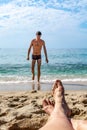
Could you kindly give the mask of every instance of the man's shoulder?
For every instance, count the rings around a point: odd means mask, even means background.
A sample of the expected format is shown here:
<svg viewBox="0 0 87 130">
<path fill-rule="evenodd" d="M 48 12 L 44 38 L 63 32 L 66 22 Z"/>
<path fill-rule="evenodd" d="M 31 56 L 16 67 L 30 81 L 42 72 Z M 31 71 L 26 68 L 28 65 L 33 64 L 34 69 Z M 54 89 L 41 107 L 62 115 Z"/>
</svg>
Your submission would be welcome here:
<svg viewBox="0 0 87 130">
<path fill-rule="evenodd" d="M 36 39 L 32 39 L 31 44 L 33 45 L 34 44 Z"/>
<path fill-rule="evenodd" d="M 44 43 L 46 42 L 42 39 L 40 39 L 43 45 Z"/>
<path fill-rule="evenodd" d="M 31 43 L 32 42 L 35 42 L 36 40 L 37 39 L 32 39 Z"/>
</svg>

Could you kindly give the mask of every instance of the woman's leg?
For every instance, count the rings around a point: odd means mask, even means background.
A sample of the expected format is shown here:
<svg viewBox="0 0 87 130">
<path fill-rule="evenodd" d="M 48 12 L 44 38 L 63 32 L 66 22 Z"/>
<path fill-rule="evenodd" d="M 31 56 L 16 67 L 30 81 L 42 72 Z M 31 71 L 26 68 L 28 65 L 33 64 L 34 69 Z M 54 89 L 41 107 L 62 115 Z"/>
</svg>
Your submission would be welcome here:
<svg viewBox="0 0 87 130">
<path fill-rule="evenodd" d="M 68 117 L 70 117 L 71 113 L 71 111 L 66 102 L 64 94 L 65 92 L 62 82 L 59 80 L 57 80 L 54 84 L 52 90 L 52 95 L 54 96 L 55 89 L 59 87 L 58 86 L 61 86 L 63 98 L 63 101 L 64 105 L 63 106 L 65 110 Z M 57 85 L 57 84 L 58 84 L 59 85 Z"/>
<path fill-rule="evenodd" d="M 54 94 L 55 106 L 52 112 L 48 121 L 45 126 L 40 129 L 41 130 L 74 130 L 71 123 L 70 122 L 70 121 L 67 117 L 66 113 L 63 106 L 64 106 L 63 97 L 63 92 L 62 94 L 63 90 L 63 87 L 57 83 L 56 85 L 58 86 L 55 90 Z"/>
<path fill-rule="evenodd" d="M 77 120 L 71 119 L 71 123 L 72 123 L 74 129 L 77 130 L 87 130 L 87 120 Z"/>
<path fill-rule="evenodd" d="M 70 121 L 74 129 L 75 130 L 87 130 L 87 120 L 77 120 L 71 119 Z M 43 103 L 43 107 L 46 113 L 50 115 L 51 115 L 54 109 L 54 103 L 53 103 L 49 100 L 44 100 Z M 70 112 L 70 110 L 67 104 L 65 102 L 67 101 L 64 101 L 65 98 L 63 97 L 63 99 L 64 104 L 63 107 L 65 110 L 67 115 L 67 111 Z M 56 88 L 58 88 L 59 84 L 58 87 L 55 81 L 53 88 L 53 92 L 52 93 L 54 93 Z M 63 92 L 64 92 L 64 89 L 62 84 L 61 83 L 63 90 Z M 62 93 L 63 95 L 64 97 L 64 94 L 65 93 Z M 57 81 L 58 83 L 58 80 Z M 60 82 L 60 81 L 59 80 L 59 82 Z M 53 94 L 53 95 L 54 95 L 55 94 Z M 67 105 L 67 106 L 66 107 L 66 105 Z"/>
</svg>

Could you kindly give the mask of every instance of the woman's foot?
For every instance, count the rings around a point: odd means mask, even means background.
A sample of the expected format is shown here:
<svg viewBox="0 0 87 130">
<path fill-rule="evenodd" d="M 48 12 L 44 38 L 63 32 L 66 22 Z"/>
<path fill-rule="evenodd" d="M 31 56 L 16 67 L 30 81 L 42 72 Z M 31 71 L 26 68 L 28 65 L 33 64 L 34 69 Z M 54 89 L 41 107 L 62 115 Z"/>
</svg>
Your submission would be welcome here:
<svg viewBox="0 0 87 130">
<path fill-rule="evenodd" d="M 48 100 L 44 99 L 43 102 L 43 109 L 48 115 L 52 115 L 51 114 L 54 108 L 54 102 L 53 104 L 51 100 L 50 102 L 49 98 Z"/>
<path fill-rule="evenodd" d="M 60 91 L 61 89 L 63 96 L 64 94 L 64 88 L 62 82 L 60 80 L 56 80 L 54 84 L 53 85 L 52 90 L 52 94 L 54 97 L 55 89 L 58 88 L 60 85 Z"/>
<path fill-rule="evenodd" d="M 65 108 L 64 107 L 64 101 L 63 97 L 64 99 L 63 93 L 62 89 L 63 90 L 61 85 L 59 85 L 56 89 L 55 87 L 54 93 L 53 97 L 54 95 L 55 105 L 52 104 L 52 102 L 45 100 L 44 99 L 43 104 L 45 111 L 49 114 L 50 114 L 49 120 L 47 122 L 44 127 L 41 128 L 41 130 L 74 130 L 70 121 L 67 117 Z"/>
<path fill-rule="evenodd" d="M 56 97 L 54 96 L 55 94 L 55 90 L 58 88 L 57 92 L 58 90 L 58 96 L 62 95 L 60 98 L 59 97 L 57 102 L 62 102 L 62 107 L 63 105 L 65 112 L 66 110 L 66 115 L 69 117 L 71 113 L 71 111 L 68 106 L 65 100 L 64 93 L 64 88 L 61 81 L 59 80 L 58 80 L 54 83 L 52 91 L 53 97 Z M 52 112 L 54 108 L 54 103 L 53 103 L 49 100 L 44 100 L 43 103 L 43 109 L 46 113 L 50 115 Z"/>
<path fill-rule="evenodd" d="M 62 101 L 63 99 L 63 106 L 66 112 L 66 114 L 69 118 L 71 114 L 71 111 L 66 102 L 64 95 L 64 90 L 65 92 L 62 82 L 60 80 L 56 80 L 56 81 L 53 86 L 52 91 L 53 98 L 54 96 L 55 90 L 57 87 L 62 94 L 63 98 Z"/>
</svg>

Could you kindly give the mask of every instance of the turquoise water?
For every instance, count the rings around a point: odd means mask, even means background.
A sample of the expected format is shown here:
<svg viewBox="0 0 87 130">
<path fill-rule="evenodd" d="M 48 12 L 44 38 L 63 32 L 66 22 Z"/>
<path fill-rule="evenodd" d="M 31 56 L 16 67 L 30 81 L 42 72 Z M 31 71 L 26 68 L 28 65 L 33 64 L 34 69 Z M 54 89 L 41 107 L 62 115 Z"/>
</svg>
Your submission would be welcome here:
<svg viewBox="0 0 87 130">
<path fill-rule="evenodd" d="M 42 54 L 42 59 L 41 76 L 41 81 L 44 82 L 52 82 L 56 80 L 54 79 L 60 79 L 63 81 L 73 81 L 71 82 L 78 81 L 87 81 L 87 49 L 48 49 L 48 54 L 49 62 L 50 63 L 46 64 L 44 54 Z M 0 49 L 0 84 L 7 83 L 5 84 L 12 83 L 31 82 L 31 60 L 29 61 L 26 60 L 27 53 L 27 49 Z M 35 70 L 36 76 L 37 74 L 37 67 Z"/>
</svg>

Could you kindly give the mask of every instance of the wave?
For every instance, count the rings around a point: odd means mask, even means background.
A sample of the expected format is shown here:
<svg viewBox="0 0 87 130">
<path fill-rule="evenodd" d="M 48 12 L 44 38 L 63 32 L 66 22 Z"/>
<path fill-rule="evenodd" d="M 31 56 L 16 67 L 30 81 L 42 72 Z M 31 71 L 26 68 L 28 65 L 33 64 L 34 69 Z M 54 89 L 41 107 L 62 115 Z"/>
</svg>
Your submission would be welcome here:
<svg viewBox="0 0 87 130">
<path fill-rule="evenodd" d="M 87 78 L 81 79 L 83 78 L 79 79 L 81 78 L 78 78 L 74 79 L 59 79 L 63 81 L 61 82 L 87 82 Z M 53 79 L 43 80 L 45 79 L 41 80 L 41 81 L 45 83 L 52 83 L 56 81 L 57 79 L 58 78 L 55 79 L 51 80 Z"/>
<path fill-rule="evenodd" d="M 0 76 L 0 84 L 17 84 L 24 83 L 28 83 L 32 82 L 31 77 L 25 76 L 26 77 L 23 76 L 19 76 L 21 77 L 17 76 L 11 76 L 3 77 L 5 76 Z M 42 77 L 41 78 L 41 83 L 51 83 L 55 82 L 55 80 L 59 79 L 63 81 L 64 82 L 87 82 L 87 77 L 84 77 L 80 78 L 82 77 L 78 78 L 77 77 L 73 78 L 69 78 L 65 77 L 65 78 L 60 77 L 60 78 L 56 76 L 57 77 L 49 76 L 44 76 Z M 35 82 L 37 82 L 36 79 Z"/>
</svg>

